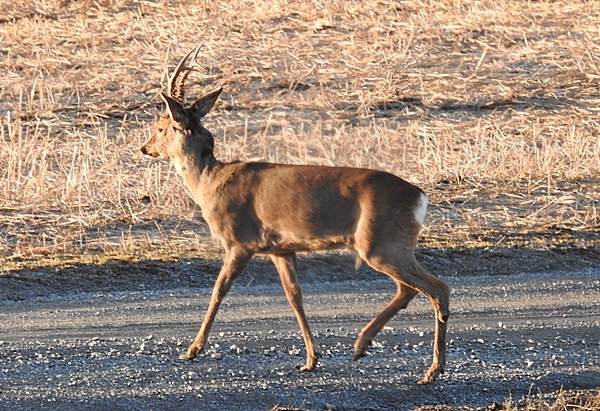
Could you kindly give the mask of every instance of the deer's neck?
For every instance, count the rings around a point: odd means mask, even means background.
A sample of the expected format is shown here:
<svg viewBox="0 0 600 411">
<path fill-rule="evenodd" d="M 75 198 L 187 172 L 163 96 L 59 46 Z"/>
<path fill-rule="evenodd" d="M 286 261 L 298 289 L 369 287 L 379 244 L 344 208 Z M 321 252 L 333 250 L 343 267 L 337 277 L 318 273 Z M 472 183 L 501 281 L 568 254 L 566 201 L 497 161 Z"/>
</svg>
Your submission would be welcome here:
<svg viewBox="0 0 600 411">
<path fill-rule="evenodd" d="M 183 178 L 184 182 L 191 194 L 195 197 L 213 168 L 220 163 L 213 155 L 203 156 L 197 155 L 180 157 L 171 159 L 179 175 Z"/>
</svg>

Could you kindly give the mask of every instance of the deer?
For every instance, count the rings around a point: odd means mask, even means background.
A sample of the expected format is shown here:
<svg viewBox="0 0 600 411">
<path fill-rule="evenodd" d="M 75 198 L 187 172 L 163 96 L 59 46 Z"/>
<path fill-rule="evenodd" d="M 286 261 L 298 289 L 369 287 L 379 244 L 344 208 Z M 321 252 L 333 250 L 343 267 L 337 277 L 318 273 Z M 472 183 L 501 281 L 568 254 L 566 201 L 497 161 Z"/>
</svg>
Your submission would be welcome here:
<svg viewBox="0 0 600 411">
<path fill-rule="evenodd" d="M 183 57 L 168 80 L 167 89 L 159 94 L 166 105 L 166 110 L 158 120 L 150 137 L 140 149 L 144 155 L 170 160 L 197 204 L 213 236 L 217 238 L 224 248 L 224 262 L 216 280 L 204 318 L 196 337 L 180 359 L 194 359 L 204 348 L 221 302 L 254 255 L 268 256 L 276 267 L 287 298 L 297 319 L 305 345 L 307 360 L 301 371 L 315 370 L 320 354 L 306 317 L 301 289 L 296 276 L 297 253 L 344 248 L 354 251 L 358 262 L 365 262 L 374 269 L 389 276 L 397 286 L 397 292 L 381 313 L 363 328 L 355 342 L 353 360 L 363 357 L 376 335 L 393 316 L 406 307 L 418 293 L 424 294 L 433 306 L 435 317 L 432 364 L 418 384 L 430 384 L 443 373 L 446 361 L 446 335 L 449 316 L 449 302 L 450 290 L 447 284 L 430 273 L 417 262 L 414 251 L 427 209 L 428 197 L 420 188 L 390 173 L 371 169 L 314 165 L 281 164 L 265 162 L 221 162 L 214 155 L 214 136 L 201 123 L 221 94 L 222 88 L 212 91 L 187 105 L 184 98 L 186 77 L 200 65 L 196 60 L 202 44 Z"/>
</svg>

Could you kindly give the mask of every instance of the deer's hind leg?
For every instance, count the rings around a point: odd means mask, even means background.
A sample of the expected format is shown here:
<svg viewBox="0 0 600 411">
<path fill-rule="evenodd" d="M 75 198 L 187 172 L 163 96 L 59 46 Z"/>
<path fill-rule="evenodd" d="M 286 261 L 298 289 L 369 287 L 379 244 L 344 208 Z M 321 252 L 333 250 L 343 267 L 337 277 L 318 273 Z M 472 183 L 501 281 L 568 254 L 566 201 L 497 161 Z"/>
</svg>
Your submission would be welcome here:
<svg viewBox="0 0 600 411">
<path fill-rule="evenodd" d="M 418 293 L 417 291 L 398 282 L 397 281 L 398 292 L 379 315 L 366 325 L 361 332 L 354 345 L 355 353 L 353 359 L 355 361 L 365 356 L 365 352 L 377 334 L 391 318 L 395 315 L 402 309 L 406 308 L 410 302 Z"/>
<path fill-rule="evenodd" d="M 278 271 L 287 297 L 299 323 L 301 331 L 305 344 L 307 352 L 307 360 L 306 365 L 301 368 L 302 371 L 310 371 L 314 369 L 317 363 L 319 355 L 316 343 L 313 337 L 303 308 L 302 295 L 301 289 L 297 281 L 296 274 L 296 253 L 286 253 L 288 254 L 274 255 L 270 256 Z"/>
<path fill-rule="evenodd" d="M 419 384 L 429 384 L 443 372 L 446 361 L 446 340 L 447 324 L 449 316 L 449 301 L 450 289 L 445 283 L 429 273 L 414 258 L 413 243 L 409 241 L 410 236 L 406 236 L 395 243 L 387 243 L 381 246 L 371 246 L 368 251 L 358 250 L 364 260 L 373 268 L 390 276 L 398 285 L 399 289 L 397 294 L 383 311 L 367 325 L 355 343 L 355 358 L 360 358 L 364 353 L 369 343 L 388 320 L 401 309 L 405 307 L 418 292 L 423 293 L 432 303 L 435 314 L 435 332 L 432 364 Z"/>
</svg>

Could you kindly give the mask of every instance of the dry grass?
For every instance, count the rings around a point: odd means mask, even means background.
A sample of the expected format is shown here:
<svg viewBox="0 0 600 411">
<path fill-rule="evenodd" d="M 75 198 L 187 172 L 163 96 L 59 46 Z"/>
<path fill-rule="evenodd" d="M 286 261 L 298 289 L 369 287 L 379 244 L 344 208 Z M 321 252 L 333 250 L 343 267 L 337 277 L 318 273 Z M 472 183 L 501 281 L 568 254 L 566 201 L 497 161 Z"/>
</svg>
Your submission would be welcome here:
<svg viewBox="0 0 600 411">
<path fill-rule="evenodd" d="M 513 411 L 595 411 L 600 410 L 600 392 L 592 390 L 584 392 L 577 392 L 560 390 L 558 393 L 549 395 L 539 395 L 538 398 L 525 400 L 523 406 L 512 406 L 510 399 L 500 410 Z"/>
<path fill-rule="evenodd" d="M 261 159 L 280 162 L 361 166 L 388 170 L 422 186 L 433 198 L 424 243 L 428 247 L 483 247 L 504 244 L 591 247 L 599 244 L 600 106 L 600 4 L 586 1 L 358 1 L 328 2 L 304 0 L 153 1 L 109 0 L 0 0 L 0 155 L 0 253 L 8 268 L 43 259 L 58 261 L 85 256 L 194 253 L 213 247 L 198 213 L 169 164 L 145 160 L 138 151 L 161 107 L 158 97 L 168 69 L 189 49 L 204 40 L 204 72 L 195 73 L 190 97 L 222 85 L 225 89 L 224 97 L 206 123 L 216 134 L 220 159 Z"/>
<path fill-rule="evenodd" d="M 517 406 L 510 398 L 503 404 L 494 403 L 484 408 L 479 408 L 480 411 L 596 411 L 600 410 L 600 392 L 593 390 L 582 392 L 560 390 L 556 393 L 546 395 L 540 394 L 536 397 L 522 399 Z M 443 405 L 437 405 L 418 408 L 413 411 L 471 411 L 473 408 L 466 406 L 459 406 L 455 407 Z M 283 406 L 277 405 L 269 411 L 308 411 L 310 410 L 300 408 Z"/>
</svg>

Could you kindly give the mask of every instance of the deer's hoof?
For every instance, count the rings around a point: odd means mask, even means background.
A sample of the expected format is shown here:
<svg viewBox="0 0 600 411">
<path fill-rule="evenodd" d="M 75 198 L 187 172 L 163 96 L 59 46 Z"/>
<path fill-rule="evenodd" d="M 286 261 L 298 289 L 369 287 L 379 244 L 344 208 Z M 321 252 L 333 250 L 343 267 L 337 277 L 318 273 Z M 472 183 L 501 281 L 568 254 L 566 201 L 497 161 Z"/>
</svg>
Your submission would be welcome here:
<svg viewBox="0 0 600 411">
<path fill-rule="evenodd" d="M 352 360 L 354 361 L 358 361 L 360 359 L 367 356 L 365 352 L 356 352 L 353 356 Z"/>
<path fill-rule="evenodd" d="M 181 359 L 187 360 L 191 360 L 195 358 L 197 356 L 190 354 L 192 353 L 186 352 L 182 354 L 178 357 Z"/>
<path fill-rule="evenodd" d="M 318 360 L 321 356 L 318 352 L 314 356 L 307 358 L 307 362 L 304 366 L 300 367 L 296 367 L 298 368 L 303 372 L 308 372 L 314 370 L 316 367 Z"/>
<path fill-rule="evenodd" d="M 443 369 L 433 369 L 435 370 L 430 370 L 425 374 L 424 378 L 416 382 L 420 385 L 428 385 L 432 383 L 438 376 L 444 372 Z"/>
</svg>

